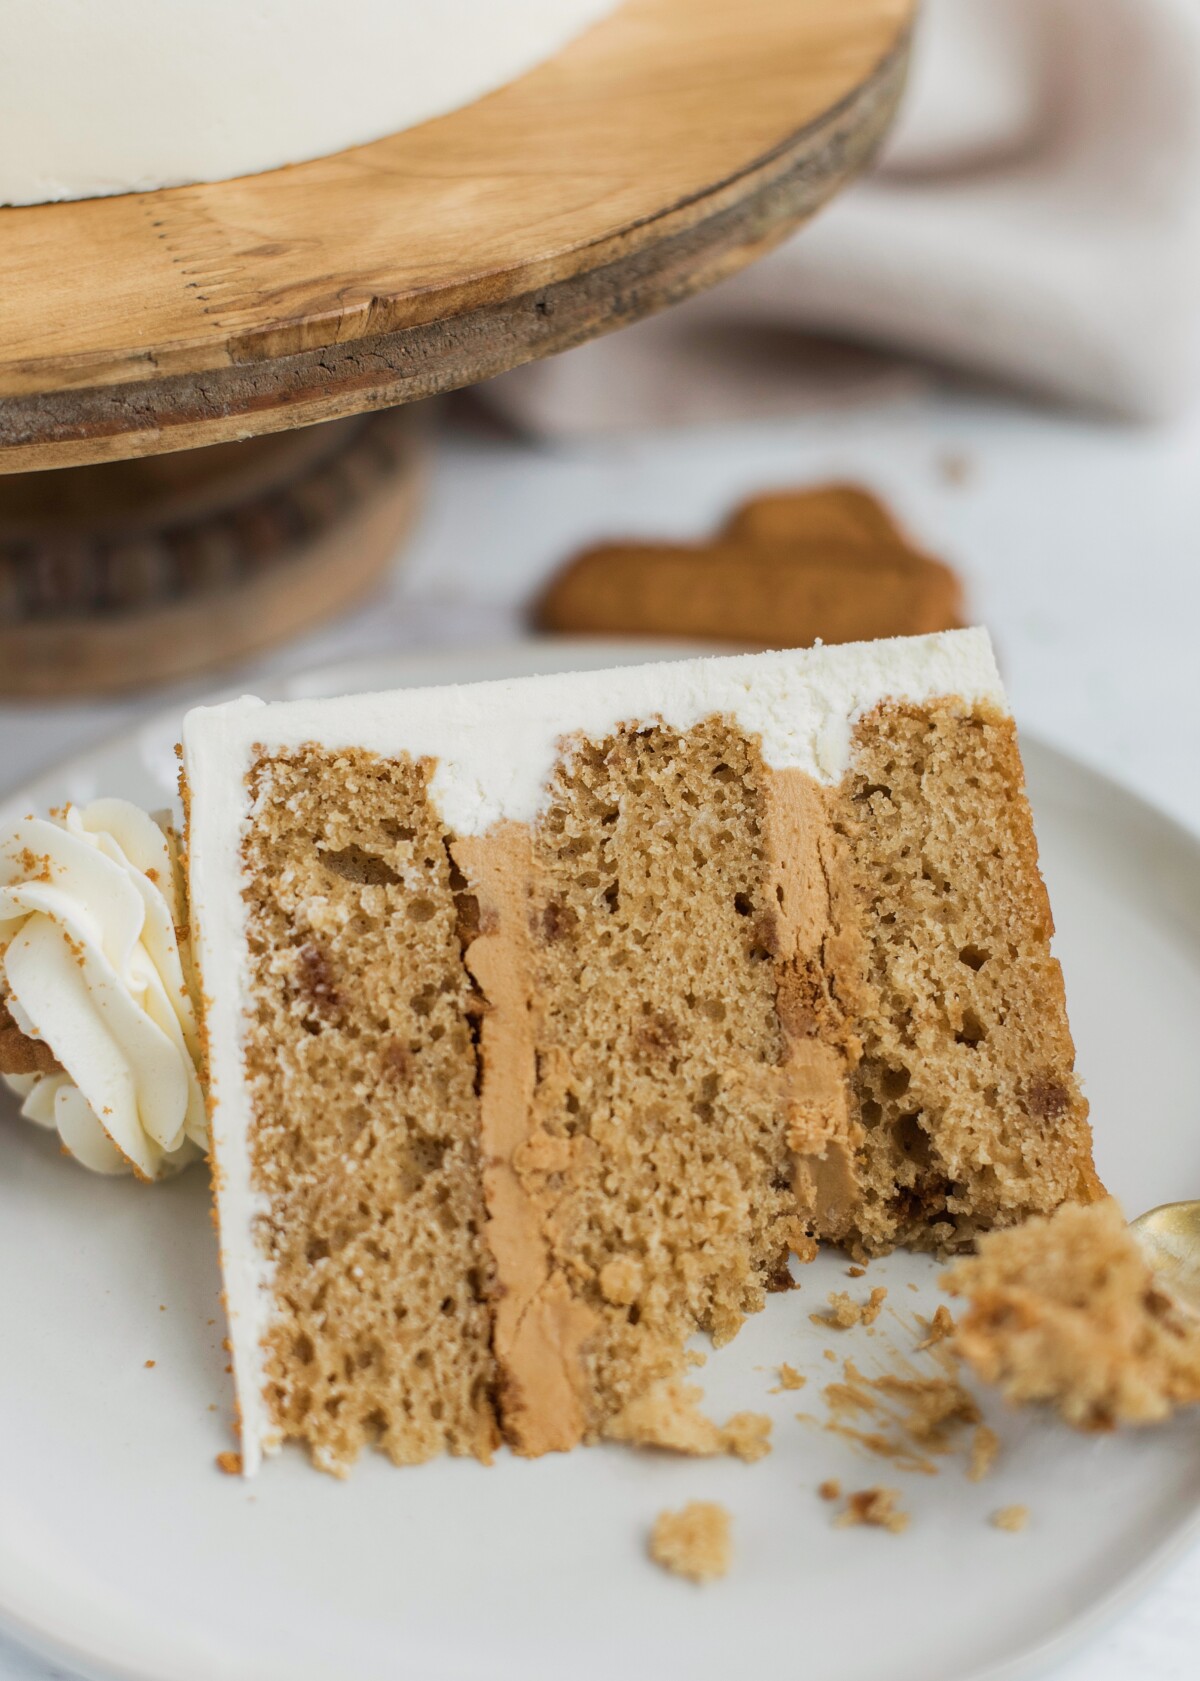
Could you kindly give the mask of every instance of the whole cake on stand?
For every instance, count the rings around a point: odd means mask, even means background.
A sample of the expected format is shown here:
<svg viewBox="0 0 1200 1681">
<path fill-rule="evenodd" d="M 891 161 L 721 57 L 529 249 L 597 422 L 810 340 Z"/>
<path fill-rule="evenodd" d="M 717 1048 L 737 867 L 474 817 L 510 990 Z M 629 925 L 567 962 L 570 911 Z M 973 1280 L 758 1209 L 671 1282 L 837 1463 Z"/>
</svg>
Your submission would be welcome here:
<svg viewBox="0 0 1200 1681">
<path fill-rule="evenodd" d="M 82 7 L 76 0 L 7 0 L 0 12 L 0 205 L 18 205 L 136 192 L 244 176 L 323 156 L 408 128 L 467 104 L 547 59 L 616 4 L 616 0 L 341 0 L 335 9 L 324 0 L 220 0 L 164 8 L 160 0 L 112 0 Z M 45 66 L 53 65 L 53 97 L 48 97 Z"/>
<path fill-rule="evenodd" d="M 78 6 L 63 0 L 0 0 L 0 474 L 95 467 L 226 444 L 262 461 L 250 504 L 239 506 L 204 459 L 150 478 L 162 520 L 111 518 L 130 483 L 81 485 L 66 522 L 20 489 L 0 500 L 0 691 L 18 694 L 137 684 L 235 659 L 350 603 L 390 564 L 414 499 L 403 483 L 412 448 L 396 429 L 347 427 L 329 441 L 314 519 L 302 440 L 294 454 L 267 447 L 258 436 L 349 419 L 471 384 L 639 319 L 732 273 L 788 234 L 865 166 L 886 132 L 903 86 L 914 0 L 747 0 L 734 17 L 724 0 L 351 0 L 335 9 L 313 0 L 217 0 L 204 8 L 133 0 Z"/>
</svg>

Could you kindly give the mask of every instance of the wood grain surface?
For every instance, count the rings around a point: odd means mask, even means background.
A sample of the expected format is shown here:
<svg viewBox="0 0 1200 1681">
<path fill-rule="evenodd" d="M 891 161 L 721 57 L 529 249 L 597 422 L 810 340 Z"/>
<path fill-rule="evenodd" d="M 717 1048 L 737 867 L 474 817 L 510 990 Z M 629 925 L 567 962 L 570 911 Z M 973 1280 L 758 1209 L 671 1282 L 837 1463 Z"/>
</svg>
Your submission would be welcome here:
<svg viewBox="0 0 1200 1681">
<path fill-rule="evenodd" d="M 462 386 L 633 321 L 731 273 L 777 242 L 865 164 L 885 132 L 902 86 L 914 0 L 628 0 L 609 18 L 540 69 L 462 111 L 390 138 L 304 165 L 218 184 L 58 205 L 0 209 L 0 472 L 70 465 L 190 448 L 392 405 Z"/>
</svg>

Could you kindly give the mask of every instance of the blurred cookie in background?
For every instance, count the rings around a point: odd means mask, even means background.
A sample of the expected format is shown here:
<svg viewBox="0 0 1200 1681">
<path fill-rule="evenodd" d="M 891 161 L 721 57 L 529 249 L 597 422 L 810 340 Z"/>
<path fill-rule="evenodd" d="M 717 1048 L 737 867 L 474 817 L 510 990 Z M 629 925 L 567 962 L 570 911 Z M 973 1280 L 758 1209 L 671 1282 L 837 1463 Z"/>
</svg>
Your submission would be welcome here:
<svg viewBox="0 0 1200 1681">
<path fill-rule="evenodd" d="M 802 646 L 936 632 L 961 626 L 966 620 L 961 580 L 951 568 L 915 547 L 880 499 L 857 485 L 831 484 L 759 495 L 738 507 L 713 540 L 697 544 L 618 542 L 587 549 L 554 576 L 533 607 L 535 624 L 543 630 L 581 634 L 666 636 L 775 647 Z"/>
<path fill-rule="evenodd" d="M 779 540 L 818 543 L 825 540 L 889 545 L 916 552 L 891 512 L 877 496 L 858 485 L 833 483 L 821 486 L 761 493 L 740 504 L 731 515 L 720 533 L 724 538 L 767 541 Z"/>
</svg>

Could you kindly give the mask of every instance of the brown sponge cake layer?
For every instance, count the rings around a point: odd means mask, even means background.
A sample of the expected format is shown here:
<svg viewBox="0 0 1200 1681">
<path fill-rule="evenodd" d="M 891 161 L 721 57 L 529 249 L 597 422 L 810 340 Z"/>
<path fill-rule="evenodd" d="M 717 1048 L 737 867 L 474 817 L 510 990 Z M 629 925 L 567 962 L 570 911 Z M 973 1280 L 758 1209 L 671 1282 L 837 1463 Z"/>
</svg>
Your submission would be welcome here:
<svg viewBox="0 0 1200 1681">
<path fill-rule="evenodd" d="M 546 807 L 531 833 L 457 844 L 456 854 L 479 887 L 484 932 L 467 957 L 492 1005 L 483 1036 L 485 1144 L 489 1157 L 489 1232 L 501 1285 L 497 1346 L 502 1368 L 505 1429 L 522 1451 L 535 1453 L 591 1435 L 656 1381 L 682 1371 L 686 1338 L 701 1329 L 726 1342 L 771 1287 L 786 1283 L 789 1246 L 805 1246 L 794 1202 L 783 1068 L 787 1046 L 775 1006 L 779 910 L 767 835 L 769 775 L 756 745 L 723 720 L 711 719 L 684 733 L 659 725 L 620 731 L 600 742 L 573 742 L 557 766 Z"/>
<path fill-rule="evenodd" d="M 460 916 L 472 910 L 454 879 L 443 826 L 427 794 L 428 764 L 311 747 L 259 758 L 251 775 L 252 815 L 244 850 L 253 1012 L 244 1046 L 254 1119 L 250 1143 L 254 1185 L 268 1206 L 257 1233 L 272 1268 L 273 1301 L 266 1364 L 269 1409 L 282 1436 L 303 1439 L 322 1468 L 342 1472 L 367 1443 L 376 1442 L 397 1463 L 417 1463 L 443 1451 L 487 1458 L 497 1440 L 480 1175 L 472 987 L 462 959 Z"/>
<path fill-rule="evenodd" d="M 852 769 L 829 802 L 838 861 L 831 885 L 831 919 L 848 936 L 829 979 L 859 1042 L 848 1072 L 855 1132 L 836 1172 L 822 1162 L 823 1188 L 810 1191 L 815 1234 L 873 1253 L 900 1245 L 941 1250 L 970 1248 L 977 1232 L 1098 1195 L 1085 1102 L 1076 1077 L 1060 967 L 1051 954 L 1052 917 L 1040 870 L 1013 722 L 1000 712 L 946 701 L 923 707 L 881 706 L 856 726 Z"/>
</svg>

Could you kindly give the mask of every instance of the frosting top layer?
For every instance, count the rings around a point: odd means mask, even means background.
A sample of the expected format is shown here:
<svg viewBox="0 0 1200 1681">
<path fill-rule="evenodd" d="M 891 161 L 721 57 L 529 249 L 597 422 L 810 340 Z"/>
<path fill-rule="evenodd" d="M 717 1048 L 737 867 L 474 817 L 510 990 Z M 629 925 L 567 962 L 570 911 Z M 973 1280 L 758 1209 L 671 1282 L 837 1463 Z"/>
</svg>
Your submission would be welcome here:
<svg viewBox="0 0 1200 1681">
<path fill-rule="evenodd" d="M 613 8 L 616 0 L 341 0 L 335 9 L 325 0 L 206 0 L 203 5 L 159 0 L 0 0 L 0 205 L 98 196 L 242 176 L 330 154 L 411 127 L 474 100 L 531 69 Z"/>
<path fill-rule="evenodd" d="M 683 730 L 714 714 L 731 716 L 746 732 L 759 736 L 768 767 L 801 770 L 825 784 L 834 784 L 848 767 L 854 722 L 884 699 L 922 701 L 947 695 L 1004 706 L 1004 695 L 987 631 L 976 629 L 919 637 L 764 654 L 693 659 L 609 670 L 339 698 L 265 704 L 250 697 L 188 714 L 184 745 L 208 764 L 214 754 L 245 761 L 252 747 L 272 751 L 315 741 L 330 747 L 359 747 L 383 756 L 403 752 L 437 761 L 430 790 L 447 824 L 459 834 L 480 834 L 503 819 L 529 823 L 538 813 L 557 756 L 569 737 L 601 738 L 619 726 L 658 720 Z"/>
</svg>

